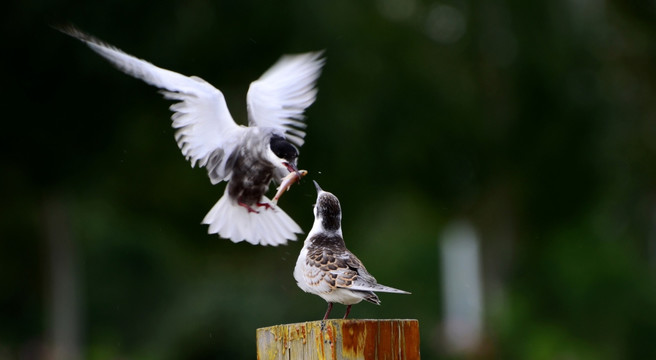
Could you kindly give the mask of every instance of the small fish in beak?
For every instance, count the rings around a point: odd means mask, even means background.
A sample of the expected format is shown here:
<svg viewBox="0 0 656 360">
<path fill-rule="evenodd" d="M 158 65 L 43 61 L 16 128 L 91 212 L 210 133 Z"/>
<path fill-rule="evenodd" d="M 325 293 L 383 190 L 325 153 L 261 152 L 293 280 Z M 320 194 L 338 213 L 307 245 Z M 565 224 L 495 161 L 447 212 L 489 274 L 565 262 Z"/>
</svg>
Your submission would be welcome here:
<svg viewBox="0 0 656 360">
<path fill-rule="evenodd" d="M 288 175 L 283 178 L 280 185 L 277 189 L 278 190 L 272 201 L 273 204 L 277 204 L 277 202 L 284 192 L 288 190 L 295 182 L 300 180 L 303 176 L 307 175 L 308 171 L 304 170 L 294 170 L 296 171 L 291 171 Z"/>
</svg>

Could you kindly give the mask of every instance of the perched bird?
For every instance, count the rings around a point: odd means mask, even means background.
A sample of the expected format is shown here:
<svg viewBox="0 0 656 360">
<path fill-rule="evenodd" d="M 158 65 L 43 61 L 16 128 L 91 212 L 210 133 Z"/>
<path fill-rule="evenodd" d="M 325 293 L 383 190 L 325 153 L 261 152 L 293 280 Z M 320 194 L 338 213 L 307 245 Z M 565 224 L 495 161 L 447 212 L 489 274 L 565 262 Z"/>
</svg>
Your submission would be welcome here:
<svg viewBox="0 0 656 360">
<path fill-rule="evenodd" d="M 303 291 L 317 295 L 328 301 L 328 307 L 323 320 L 327 319 L 332 309 L 333 303 L 339 303 L 347 305 L 344 320 L 348 315 L 352 305 L 365 300 L 378 305 L 380 301 L 375 292 L 383 292 L 409 294 L 405 291 L 378 284 L 375 278 L 369 274 L 360 260 L 346 248 L 341 229 L 341 210 L 338 198 L 331 193 L 322 190 L 316 182 L 314 183 L 318 193 L 317 200 L 313 210 L 315 218 L 313 225 L 305 241 L 294 270 L 294 277 L 298 285 Z"/>
<path fill-rule="evenodd" d="M 248 126 L 237 125 L 231 116 L 222 93 L 206 81 L 196 76 L 186 76 L 156 66 L 144 60 L 136 58 L 73 27 L 66 27 L 59 30 L 86 43 L 90 48 L 105 58 L 123 72 L 159 88 L 166 99 L 178 101 L 169 107 L 173 112 L 172 127 L 176 129 L 175 139 L 184 156 L 192 165 L 206 168 L 212 184 L 228 181 L 223 195 L 201 222 L 209 226 L 208 233 L 217 234 L 234 242 L 246 241 L 253 244 L 271 245 L 286 244 L 287 240 L 296 240 L 296 233 L 302 233 L 300 227 L 282 210 L 264 196 L 272 180 L 278 181 L 291 172 L 297 172 L 298 149 L 304 142 L 304 111 L 315 101 L 317 90 L 315 85 L 325 61 L 321 51 L 284 56 L 257 80 L 251 83 L 247 94 Z"/>
</svg>

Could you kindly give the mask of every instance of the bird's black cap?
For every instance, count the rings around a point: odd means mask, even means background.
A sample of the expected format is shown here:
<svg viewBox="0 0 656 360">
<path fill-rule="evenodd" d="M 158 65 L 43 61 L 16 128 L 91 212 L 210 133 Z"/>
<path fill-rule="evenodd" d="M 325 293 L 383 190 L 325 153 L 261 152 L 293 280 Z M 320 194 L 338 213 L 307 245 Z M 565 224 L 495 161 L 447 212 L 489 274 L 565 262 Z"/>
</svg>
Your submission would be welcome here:
<svg viewBox="0 0 656 360">
<path fill-rule="evenodd" d="M 278 135 L 272 135 L 270 142 L 270 147 L 274 154 L 280 158 L 287 160 L 291 164 L 295 164 L 296 160 L 299 155 L 298 149 L 284 138 Z"/>
</svg>

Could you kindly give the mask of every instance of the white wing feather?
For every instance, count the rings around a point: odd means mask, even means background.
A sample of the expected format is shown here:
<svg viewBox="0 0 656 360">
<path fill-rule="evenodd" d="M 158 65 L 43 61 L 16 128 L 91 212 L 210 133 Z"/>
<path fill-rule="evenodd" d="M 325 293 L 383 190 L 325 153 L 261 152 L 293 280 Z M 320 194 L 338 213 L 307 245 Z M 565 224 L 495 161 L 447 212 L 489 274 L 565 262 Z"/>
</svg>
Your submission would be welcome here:
<svg viewBox="0 0 656 360">
<path fill-rule="evenodd" d="M 227 107 L 223 94 L 209 83 L 198 77 L 188 77 L 172 71 L 160 68 L 144 60 L 132 56 L 118 49 L 74 28 L 59 29 L 84 42 L 93 50 L 108 60 L 120 70 L 151 85 L 164 89 L 163 93 L 165 98 L 180 101 L 169 108 L 175 112 L 172 116 L 172 127 L 178 129 L 175 135 L 178 145 L 186 159 L 190 161 L 192 166 L 202 167 L 206 165 L 211 154 L 217 149 L 221 149 L 225 155 L 222 159 L 223 165 L 234 148 L 238 133 L 243 130 L 234 121 Z M 217 173 L 223 178 L 229 175 L 224 166 L 218 166 Z"/>
<path fill-rule="evenodd" d="M 287 139 L 298 146 L 303 145 L 305 133 L 304 112 L 316 99 L 317 91 L 315 85 L 325 61 L 321 56 L 323 52 L 311 52 L 302 54 L 284 56 L 268 70 L 257 80 L 251 83 L 247 96 L 247 101 L 250 126 L 271 127 L 286 133 Z"/>
</svg>

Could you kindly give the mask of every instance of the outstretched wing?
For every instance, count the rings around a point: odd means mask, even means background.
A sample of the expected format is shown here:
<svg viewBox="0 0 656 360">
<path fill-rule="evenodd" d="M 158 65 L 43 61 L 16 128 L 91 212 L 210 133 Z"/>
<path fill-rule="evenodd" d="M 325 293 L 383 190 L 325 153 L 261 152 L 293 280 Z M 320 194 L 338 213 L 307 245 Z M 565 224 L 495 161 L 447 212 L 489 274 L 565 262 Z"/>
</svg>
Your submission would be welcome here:
<svg viewBox="0 0 656 360">
<path fill-rule="evenodd" d="M 169 108 L 175 112 L 172 116 L 172 127 L 176 129 L 175 138 L 183 154 L 191 163 L 192 167 L 197 165 L 201 167 L 208 165 L 208 172 L 213 183 L 219 182 L 230 175 L 230 169 L 226 169 L 227 159 L 234 149 L 236 140 L 243 129 L 234 122 L 228 109 L 223 95 L 220 91 L 202 79 L 194 76 L 190 77 L 158 67 L 144 60 L 132 56 L 73 27 L 66 27 L 59 30 L 84 42 L 92 49 L 125 73 L 163 90 L 165 98 L 178 101 Z"/>
<path fill-rule="evenodd" d="M 247 96 L 247 101 L 250 126 L 271 127 L 285 133 L 289 141 L 299 146 L 303 145 L 305 133 L 304 112 L 315 100 L 317 92 L 315 85 L 325 61 L 321 56 L 324 52 L 311 52 L 302 54 L 284 56 L 268 70 L 257 80 L 251 83 Z"/>
</svg>

